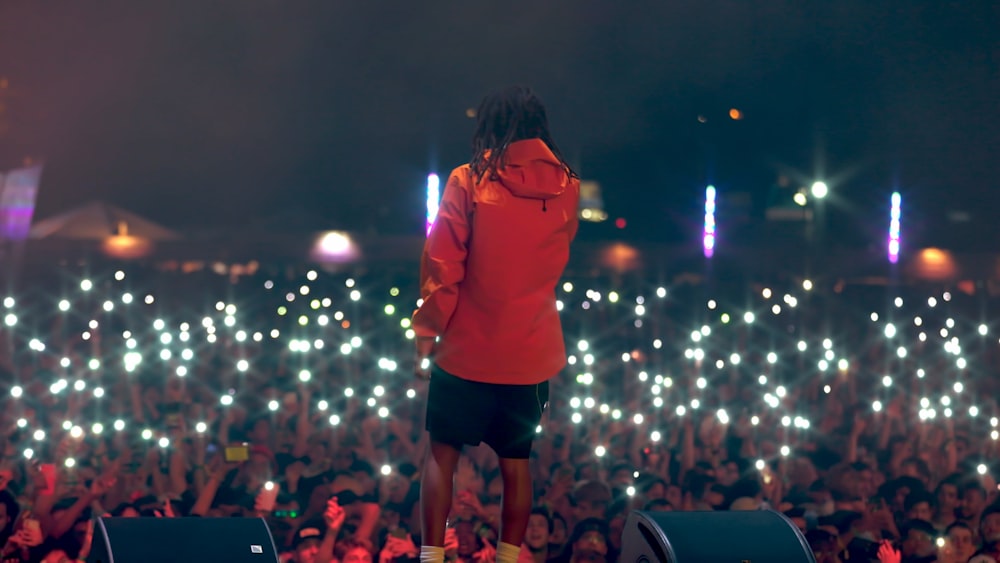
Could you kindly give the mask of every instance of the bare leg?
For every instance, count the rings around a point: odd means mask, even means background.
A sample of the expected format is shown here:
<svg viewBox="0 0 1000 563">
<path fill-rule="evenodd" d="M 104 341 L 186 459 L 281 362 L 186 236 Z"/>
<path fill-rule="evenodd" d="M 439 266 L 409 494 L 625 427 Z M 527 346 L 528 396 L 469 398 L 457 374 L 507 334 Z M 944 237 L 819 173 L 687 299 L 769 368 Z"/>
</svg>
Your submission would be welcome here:
<svg viewBox="0 0 1000 563">
<path fill-rule="evenodd" d="M 461 451 L 450 445 L 432 441 L 425 462 L 421 479 L 420 502 L 422 534 L 422 545 L 443 547 L 447 520 L 452 505 L 454 474 Z"/>
<path fill-rule="evenodd" d="M 532 482 L 528 459 L 510 459 L 500 458 L 499 462 L 503 483 L 502 512 L 500 536 L 501 541 L 518 547 L 522 544 L 532 507 L 533 497 Z"/>
</svg>

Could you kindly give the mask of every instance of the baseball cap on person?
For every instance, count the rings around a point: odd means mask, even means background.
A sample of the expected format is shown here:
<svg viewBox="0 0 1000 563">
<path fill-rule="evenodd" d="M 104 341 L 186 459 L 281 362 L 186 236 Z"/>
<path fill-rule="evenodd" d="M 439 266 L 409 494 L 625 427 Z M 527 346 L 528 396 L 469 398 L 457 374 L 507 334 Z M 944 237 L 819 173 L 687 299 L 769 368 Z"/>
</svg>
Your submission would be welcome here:
<svg viewBox="0 0 1000 563">
<path fill-rule="evenodd" d="M 322 528 L 315 522 L 306 522 L 296 533 L 293 540 L 293 547 L 297 548 L 307 541 L 312 540 L 320 541 L 323 535 Z"/>
</svg>

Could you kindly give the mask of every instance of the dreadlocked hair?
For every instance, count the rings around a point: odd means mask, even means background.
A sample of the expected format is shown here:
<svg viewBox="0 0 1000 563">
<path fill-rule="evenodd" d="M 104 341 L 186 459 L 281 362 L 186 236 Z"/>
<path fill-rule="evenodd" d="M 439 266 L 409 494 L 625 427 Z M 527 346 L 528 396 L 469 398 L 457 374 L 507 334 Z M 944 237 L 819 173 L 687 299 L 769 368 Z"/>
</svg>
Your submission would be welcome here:
<svg viewBox="0 0 1000 563">
<path fill-rule="evenodd" d="M 558 159 L 570 178 L 579 177 L 566 162 L 550 135 L 545 107 L 540 99 L 530 88 L 522 86 L 512 86 L 489 94 L 483 99 L 476 112 L 477 122 L 472 141 L 473 156 L 470 162 L 471 169 L 477 182 L 486 174 L 492 181 L 498 180 L 497 170 L 506 166 L 506 150 L 511 143 L 522 140 L 537 138 L 542 140 Z"/>
</svg>

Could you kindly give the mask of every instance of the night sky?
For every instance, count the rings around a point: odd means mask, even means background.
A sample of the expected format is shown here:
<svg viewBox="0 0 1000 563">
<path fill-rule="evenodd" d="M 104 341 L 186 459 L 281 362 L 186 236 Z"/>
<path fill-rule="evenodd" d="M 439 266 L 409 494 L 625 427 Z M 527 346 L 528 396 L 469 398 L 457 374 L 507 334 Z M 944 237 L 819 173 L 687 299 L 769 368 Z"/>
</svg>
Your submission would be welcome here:
<svg viewBox="0 0 1000 563">
<path fill-rule="evenodd" d="M 696 239 L 705 184 L 713 181 L 724 198 L 737 192 L 751 195 L 750 219 L 762 222 L 764 201 L 779 172 L 804 185 L 819 177 L 831 185 L 830 232 L 855 245 L 884 238 L 891 190 L 904 194 L 904 243 L 996 248 L 1000 202 L 1000 3 L 984 1 L 841 1 L 619 2 L 582 0 L 487 2 L 210 1 L 154 2 L 76 0 L 59 2 L 7 1 L 0 3 L 0 76 L 8 80 L 0 123 L 0 164 L 9 169 L 28 155 L 46 161 L 36 216 L 41 218 L 92 200 L 104 199 L 186 232 L 208 228 L 343 229 L 420 233 L 424 212 L 424 179 L 429 171 L 444 173 L 467 159 L 472 122 L 464 113 L 490 89 L 512 83 L 531 84 L 547 102 L 554 136 L 581 177 L 601 182 L 610 216 L 628 219 L 626 230 L 588 226 L 582 236 L 675 241 Z M 726 200 L 722 199 L 719 228 L 724 242 Z M 745 112 L 743 121 L 728 119 L 730 107 Z M 965 212 L 970 222 L 954 222 L 955 212 Z"/>
</svg>

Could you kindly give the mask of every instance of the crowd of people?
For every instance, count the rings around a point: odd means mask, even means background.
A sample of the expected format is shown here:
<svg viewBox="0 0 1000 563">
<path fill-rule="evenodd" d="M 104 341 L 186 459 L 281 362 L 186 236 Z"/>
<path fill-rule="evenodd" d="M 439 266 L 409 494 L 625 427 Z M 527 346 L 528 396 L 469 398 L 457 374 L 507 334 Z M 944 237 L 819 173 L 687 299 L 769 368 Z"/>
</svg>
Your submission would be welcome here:
<svg viewBox="0 0 1000 563">
<path fill-rule="evenodd" d="M 998 485 L 997 329 L 988 320 L 997 303 L 983 288 L 872 287 L 789 279 L 721 285 L 568 274 L 558 294 L 570 363 L 553 385 L 531 460 L 536 500 L 521 552 L 522 561 L 614 561 L 621 551 L 624 522 L 631 511 L 778 510 L 802 530 L 818 561 L 1000 561 Z M 420 546 L 419 477 L 427 440 L 423 424 L 426 383 L 414 379 L 411 316 L 418 292 L 412 275 L 303 271 L 259 272 L 233 280 L 215 275 L 111 270 L 86 275 L 69 267 L 7 295 L 1 306 L 3 459 L 0 463 L 0 542 L 3 561 L 70 561 L 87 558 L 97 517 L 264 517 L 286 562 L 417 561 Z M 494 559 L 502 488 L 495 454 L 482 446 L 464 449 L 455 478 L 455 498 L 446 541 L 449 560 L 484 563 Z M 707 540 L 725 536 L 723 530 L 703 530 Z"/>
</svg>

